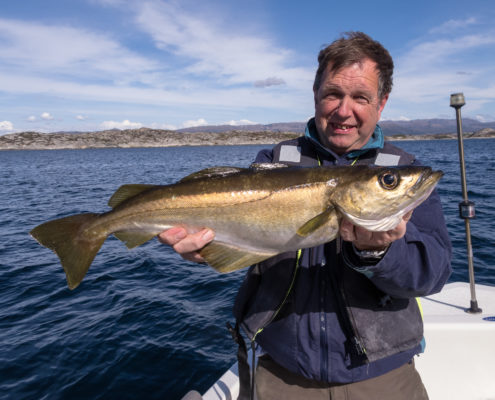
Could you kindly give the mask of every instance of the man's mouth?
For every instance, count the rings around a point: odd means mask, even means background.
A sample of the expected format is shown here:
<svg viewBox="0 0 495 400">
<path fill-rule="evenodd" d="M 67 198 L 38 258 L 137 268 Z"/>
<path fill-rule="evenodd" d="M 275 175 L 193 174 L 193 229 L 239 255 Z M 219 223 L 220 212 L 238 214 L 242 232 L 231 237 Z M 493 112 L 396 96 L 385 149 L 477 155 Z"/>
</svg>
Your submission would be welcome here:
<svg viewBox="0 0 495 400">
<path fill-rule="evenodd" d="M 331 123 L 333 129 L 336 130 L 346 131 L 351 129 L 355 127 L 355 125 L 341 124 L 335 123 Z"/>
</svg>

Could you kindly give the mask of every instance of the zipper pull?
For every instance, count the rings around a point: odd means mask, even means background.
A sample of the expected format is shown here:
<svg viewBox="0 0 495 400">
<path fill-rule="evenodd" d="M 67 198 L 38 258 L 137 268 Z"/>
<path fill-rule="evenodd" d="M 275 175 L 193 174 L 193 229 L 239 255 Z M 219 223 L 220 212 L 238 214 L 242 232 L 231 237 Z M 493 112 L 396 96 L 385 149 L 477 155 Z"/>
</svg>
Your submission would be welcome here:
<svg viewBox="0 0 495 400">
<path fill-rule="evenodd" d="M 362 345 L 360 341 L 358 340 L 356 336 L 353 336 L 351 340 L 352 343 L 357 355 L 366 357 L 367 358 L 366 354 L 366 350 Z"/>
</svg>

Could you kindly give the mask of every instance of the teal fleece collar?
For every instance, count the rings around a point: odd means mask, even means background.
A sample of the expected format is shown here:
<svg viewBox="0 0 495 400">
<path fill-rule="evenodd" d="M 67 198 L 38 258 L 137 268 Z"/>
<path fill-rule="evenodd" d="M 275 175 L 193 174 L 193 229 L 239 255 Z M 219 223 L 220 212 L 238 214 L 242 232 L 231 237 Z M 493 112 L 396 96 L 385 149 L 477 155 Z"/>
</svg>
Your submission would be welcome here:
<svg viewBox="0 0 495 400">
<path fill-rule="evenodd" d="M 358 157 L 366 152 L 371 149 L 379 149 L 383 148 L 384 144 L 384 135 L 382 131 L 380 126 L 377 124 L 374 131 L 372 135 L 368 141 L 361 149 L 355 150 L 345 154 L 345 157 L 349 159 L 353 159 Z M 330 155 L 333 157 L 336 155 L 330 150 L 322 145 L 319 140 L 317 132 L 314 118 L 311 118 L 308 122 L 305 129 L 305 136 L 312 141 L 323 154 Z"/>
</svg>

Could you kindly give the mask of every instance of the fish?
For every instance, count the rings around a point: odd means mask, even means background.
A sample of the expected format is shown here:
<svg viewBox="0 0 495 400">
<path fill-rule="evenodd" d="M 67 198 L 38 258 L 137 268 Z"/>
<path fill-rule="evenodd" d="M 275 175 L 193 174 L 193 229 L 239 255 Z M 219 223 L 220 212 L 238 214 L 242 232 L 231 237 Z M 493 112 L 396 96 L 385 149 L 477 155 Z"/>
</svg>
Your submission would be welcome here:
<svg viewBox="0 0 495 400">
<path fill-rule="evenodd" d="M 443 173 L 424 166 L 377 167 L 373 166 L 294 167 L 278 164 L 254 164 L 248 168 L 226 167 L 212 167 L 191 174 L 175 183 L 167 185 L 128 184 L 119 187 L 107 204 L 112 208 L 109 212 L 77 214 L 45 222 L 31 230 L 30 234 L 42 245 L 55 252 L 63 266 L 69 288 L 74 289 L 80 284 L 106 238 L 112 234 L 131 249 L 144 244 L 165 230 L 175 226 L 184 226 L 190 233 L 208 227 L 215 232 L 214 240 L 199 251 L 208 264 L 220 273 L 232 272 L 255 264 L 281 253 L 316 246 L 330 241 L 337 237 L 342 218 L 346 218 L 354 224 L 371 231 L 387 231 L 397 226 L 405 214 L 414 209 L 430 195 Z"/>
</svg>

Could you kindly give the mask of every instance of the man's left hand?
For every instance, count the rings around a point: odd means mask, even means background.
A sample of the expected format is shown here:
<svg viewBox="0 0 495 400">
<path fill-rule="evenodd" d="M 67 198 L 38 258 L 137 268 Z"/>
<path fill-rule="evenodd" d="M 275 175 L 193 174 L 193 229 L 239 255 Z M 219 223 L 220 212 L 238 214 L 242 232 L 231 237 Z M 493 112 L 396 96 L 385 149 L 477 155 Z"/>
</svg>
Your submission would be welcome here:
<svg viewBox="0 0 495 400">
<path fill-rule="evenodd" d="M 385 232 L 375 232 L 369 231 L 361 227 L 353 225 L 349 220 L 343 219 L 340 228 L 340 235 L 344 241 L 352 242 L 357 250 L 384 250 L 394 241 L 400 239 L 405 235 L 407 223 L 411 217 L 412 210 L 403 216 L 403 220 L 393 229 Z"/>
</svg>

